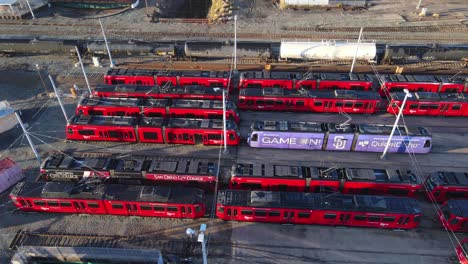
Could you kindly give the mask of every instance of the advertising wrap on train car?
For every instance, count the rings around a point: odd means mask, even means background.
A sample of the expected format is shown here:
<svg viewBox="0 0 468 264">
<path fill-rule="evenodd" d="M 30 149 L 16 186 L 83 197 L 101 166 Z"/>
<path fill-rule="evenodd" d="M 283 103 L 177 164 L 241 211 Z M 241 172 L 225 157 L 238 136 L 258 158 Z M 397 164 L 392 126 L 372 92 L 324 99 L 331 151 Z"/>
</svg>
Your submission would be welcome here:
<svg viewBox="0 0 468 264">
<path fill-rule="evenodd" d="M 427 140 L 431 140 L 428 136 L 427 138 L 423 137 L 416 138 L 405 136 L 394 136 L 390 143 L 389 152 L 398 153 L 405 153 L 412 152 L 423 153 L 427 153 L 431 150 L 431 146 L 425 146 Z M 376 152 L 382 152 L 385 148 L 389 136 L 369 135 L 359 135 L 355 147 L 355 151 Z"/>
<path fill-rule="evenodd" d="M 161 180 L 165 181 L 169 180 L 170 181 L 179 181 L 183 182 L 188 181 L 204 181 L 206 182 L 213 181 L 217 178 L 214 176 L 205 176 L 199 175 L 201 176 L 193 175 L 177 175 L 171 174 L 151 173 L 146 173 L 146 175 L 145 175 L 147 179 L 156 180 Z"/>
<path fill-rule="evenodd" d="M 322 149 L 324 137 L 324 133 L 299 133 L 277 132 L 253 132 L 259 137 L 251 136 L 248 144 L 252 147 L 275 148 L 280 148 L 287 149 L 285 148 L 298 149 Z"/>
<path fill-rule="evenodd" d="M 352 144 L 353 142 L 354 134 L 336 134 L 330 133 L 327 140 L 326 150 L 341 151 L 351 151 Z"/>
</svg>

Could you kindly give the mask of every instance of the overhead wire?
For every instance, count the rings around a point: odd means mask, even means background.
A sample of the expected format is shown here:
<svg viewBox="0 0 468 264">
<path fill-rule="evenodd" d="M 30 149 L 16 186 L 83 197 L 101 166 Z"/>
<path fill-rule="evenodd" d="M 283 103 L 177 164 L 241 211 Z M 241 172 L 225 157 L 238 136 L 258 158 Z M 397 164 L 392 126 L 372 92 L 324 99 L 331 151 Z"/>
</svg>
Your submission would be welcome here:
<svg viewBox="0 0 468 264">
<path fill-rule="evenodd" d="M 428 196 L 431 203 L 435 210 L 437 215 L 439 215 L 439 212 L 442 212 L 442 210 L 428 186 L 422 169 L 417 160 L 413 146 L 410 141 L 406 142 L 407 141 L 403 140 L 403 144 L 404 144 L 409 156 L 411 162 L 416 171 L 415 175 L 418 177 L 425 191 Z M 464 248 L 462 246 L 460 241 L 453 230 L 452 230 L 443 223 L 441 223 L 443 227 L 446 232 L 448 237 L 455 252 L 456 252 L 458 245 L 461 248 L 465 255 L 468 255 Z M 393 99 L 392 96 L 384 86 L 384 82 L 378 73 L 374 65 L 372 65 L 375 75 L 384 91 L 386 97 L 389 102 Z M 407 126 L 403 113 L 401 113 L 402 121 L 405 129 Z M 400 127 L 396 124 L 399 135 L 403 137 L 403 133 L 400 131 Z M 398 111 L 403 111 L 402 106 L 396 105 Z M 408 136 L 407 131 L 405 131 L 404 135 Z M 442 217 L 447 221 L 444 215 L 442 213 Z"/>
</svg>

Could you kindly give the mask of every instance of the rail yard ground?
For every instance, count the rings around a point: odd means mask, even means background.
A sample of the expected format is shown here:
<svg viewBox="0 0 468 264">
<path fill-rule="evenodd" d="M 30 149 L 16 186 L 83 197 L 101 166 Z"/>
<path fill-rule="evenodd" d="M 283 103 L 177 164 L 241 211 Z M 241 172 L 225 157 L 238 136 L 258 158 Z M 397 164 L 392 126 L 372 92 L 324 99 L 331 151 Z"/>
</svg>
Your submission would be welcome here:
<svg viewBox="0 0 468 264">
<path fill-rule="evenodd" d="M 237 0 L 233 1 L 238 17 L 238 37 L 245 39 L 279 40 L 284 39 L 308 39 L 312 40 L 331 39 L 356 39 L 359 33 L 359 27 L 365 27 L 364 39 L 398 43 L 407 42 L 425 43 L 429 42 L 448 43 L 466 43 L 468 39 L 466 26 L 467 20 L 467 13 L 464 1 L 423 1 L 422 7 L 428 8 L 428 15 L 422 18 L 417 15 L 416 10 L 417 1 L 393 1 L 389 0 L 375 1 L 368 1 L 370 6 L 363 10 L 353 10 L 349 8 L 320 8 L 316 10 L 288 10 L 280 11 L 273 4 L 273 0 Z M 221 39 L 233 36 L 232 23 L 211 25 L 207 24 L 175 23 L 148 23 L 147 13 L 151 15 L 155 4 L 155 0 L 148 0 L 148 10 L 141 1 L 137 9 L 110 16 L 109 13 L 93 14 L 88 19 L 70 18 L 62 16 L 59 8 L 45 9 L 38 11 L 36 20 L 10 21 L 0 21 L 2 28 L 1 33 L 11 35 L 31 35 L 76 38 L 101 38 L 101 33 L 98 22 L 95 18 L 101 16 L 107 32 L 107 37 L 111 39 L 124 39 L 133 38 L 145 40 L 202 39 Z"/>
<path fill-rule="evenodd" d="M 166 253 L 193 258 L 194 263 L 201 263 L 200 244 L 195 242 L 193 251 L 181 250 L 175 242 L 185 243 L 185 229 L 189 227 L 196 230 L 202 222 L 208 224 L 208 258 L 210 263 L 402 263 L 429 264 L 454 263 L 455 251 L 447 233 L 443 230 L 432 205 L 421 198 L 424 215 L 420 228 L 401 232 L 381 229 L 226 222 L 209 217 L 196 220 L 184 220 L 88 215 L 69 215 L 20 212 L 10 203 L 7 192 L 0 195 L 0 263 L 7 263 L 11 254 L 8 246 L 18 230 L 34 232 L 69 234 L 88 236 L 107 236 L 130 248 L 142 246 L 161 249 Z M 421 19 L 415 12 L 417 1 L 370 1 L 370 7 L 365 10 L 338 9 L 300 10 L 279 11 L 269 0 L 239 0 L 234 2 L 239 16 L 238 27 L 239 36 L 248 39 L 278 40 L 282 38 L 318 40 L 326 38 L 357 38 L 360 26 L 364 26 L 365 40 L 381 40 L 397 43 L 468 43 L 467 10 L 465 1 L 423 1 L 423 7 L 427 7 L 430 15 Z M 62 92 L 68 115 L 73 115 L 77 100 L 69 96 L 69 88 L 76 83 L 82 93 L 86 87 L 79 68 L 74 68 L 72 59 L 56 56 L 29 56 L 25 57 L 0 57 L 0 95 L 21 111 L 38 150 L 43 158 L 56 151 L 88 151 L 154 155 L 166 155 L 217 158 L 221 150 L 217 147 L 112 143 L 105 142 L 89 143 L 65 141 L 65 120 L 55 98 L 48 96 L 52 90 L 46 74 L 51 74 Z M 230 162 L 256 160 L 294 165 L 301 161 L 316 162 L 319 166 L 400 167 L 412 166 L 412 161 L 405 154 L 389 154 L 384 162 L 379 159 L 380 154 L 290 150 L 252 149 L 244 142 L 238 147 L 229 147 L 229 153 L 221 155 L 225 173 Z M 232 36 L 232 23 L 216 25 L 148 22 L 144 5 L 136 9 L 103 18 L 109 38 L 118 39 L 139 38 L 147 41 L 162 39 L 221 39 Z M 405 117 L 405 123 L 427 126 L 433 134 L 434 148 L 430 154 L 416 156 L 416 162 L 426 173 L 438 170 L 468 171 L 468 122 L 463 118 L 423 117 Z M 65 18 L 53 10 L 42 9 L 36 20 L 0 21 L 0 36 L 43 36 L 73 38 L 102 38 L 97 19 Z M 24 169 L 28 180 L 35 180 L 38 174 L 38 164 L 19 128 L 0 136 L 0 157 L 11 157 Z M 241 112 L 241 133 L 245 137 L 251 121 L 257 119 L 341 122 L 346 118 L 335 114 L 313 114 Z M 393 123 L 394 117 L 384 113 L 376 115 L 351 116 L 356 123 Z M 224 66 L 185 62 L 164 65 L 168 69 L 184 68 L 207 69 Z M 106 68 L 89 68 L 90 58 L 85 57 L 91 84 L 102 84 L 102 76 Z M 118 63 L 135 65 L 143 61 L 152 66 L 163 66 L 163 62 L 156 64 L 149 58 L 137 59 L 117 58 Z M 448 72 L 466 74 L 468 70 L 457 64 L 446 67 Z M 425 69 L 415 67 L 414 71 L 438 71 L 435 65 L 427 65 Z M 372 72 L 372 67 L 360 64 L 358 70 Z M 244 64 L 239 67 L 249 68 L 253 65 Z M 148 1 L 149 7 L 154 6 L 154 1 Z"/>
</svg>

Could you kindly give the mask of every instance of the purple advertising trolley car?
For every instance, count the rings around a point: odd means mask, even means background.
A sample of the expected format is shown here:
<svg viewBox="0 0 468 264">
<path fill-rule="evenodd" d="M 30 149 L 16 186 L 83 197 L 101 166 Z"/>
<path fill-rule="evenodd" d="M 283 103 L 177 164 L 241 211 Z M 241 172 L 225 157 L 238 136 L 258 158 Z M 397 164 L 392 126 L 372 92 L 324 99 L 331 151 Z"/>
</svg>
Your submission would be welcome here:
<svg viewBox="0 0 468 264">
<path fill-rule="evenodd" d="M 251 126 L 251 130 L 248 136 L 247 141 L 250 147 L 265 148 L 295 149 L 316 150 L 351 151 L 374 152 L 381 152 L 384 150 L 392 129 L 392 125 L 368 124 L 353 124 L 343 125 L 331 123 L 299 122 L 283 121 L 255 121 Z M 389 152 L 398 153 L 427 153 L 431 150 L 432 144 L 432 137 L 430 132 L 426 128 L 418 126 L 416 127 L 398 126 L 390 143 Z"/>
</svg>

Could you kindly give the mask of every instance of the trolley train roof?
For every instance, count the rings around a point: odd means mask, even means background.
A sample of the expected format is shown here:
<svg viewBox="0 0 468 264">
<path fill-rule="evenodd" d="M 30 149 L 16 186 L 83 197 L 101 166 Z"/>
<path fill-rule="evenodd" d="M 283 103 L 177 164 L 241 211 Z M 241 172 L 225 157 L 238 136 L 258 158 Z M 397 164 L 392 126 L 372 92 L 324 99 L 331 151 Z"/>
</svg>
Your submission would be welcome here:
<svg viewBox="0 0 468 264">
<path fill-rule="evenodd" d="M 218 192 L 218 204 L 229 206 L 245 206 L 261 208 L 288 208 L 318 210 L 323 210 L 362 211 L 376 213 L 402 213 L 406 214 L 421 213 L 421 210 L 416 200 L 409 198 L 401 197 L 379 196 L 353 195 L 310 193 L 281 192 L 255 191 L 226 190 Z"/>
</svg>

